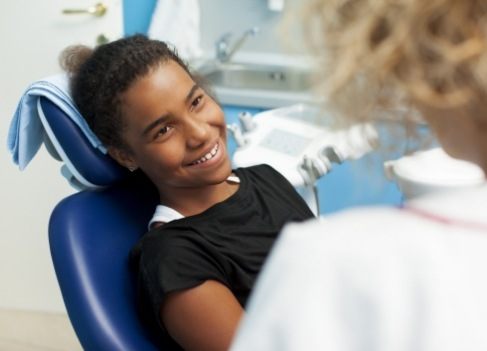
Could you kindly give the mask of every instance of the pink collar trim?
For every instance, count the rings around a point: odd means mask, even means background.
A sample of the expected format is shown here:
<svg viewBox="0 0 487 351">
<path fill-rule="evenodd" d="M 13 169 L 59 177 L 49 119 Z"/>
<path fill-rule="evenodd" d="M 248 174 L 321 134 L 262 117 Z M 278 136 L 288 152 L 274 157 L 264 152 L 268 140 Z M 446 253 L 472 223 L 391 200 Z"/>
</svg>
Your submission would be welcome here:
<svg viewBox="0 0 487 351">
<path fill-rule="evenodd" d="M 400 209 L 403 210 L 414 215 L 433 221 L 441 223 L 445 225 L 463 227 L 469 229 L 480 231 L 487 231 L 487 223 L 477 222 L 451 218 L 434 213 L 430 212 L 426 210 L 413 207 L 406 205 Z"/>
</svg>

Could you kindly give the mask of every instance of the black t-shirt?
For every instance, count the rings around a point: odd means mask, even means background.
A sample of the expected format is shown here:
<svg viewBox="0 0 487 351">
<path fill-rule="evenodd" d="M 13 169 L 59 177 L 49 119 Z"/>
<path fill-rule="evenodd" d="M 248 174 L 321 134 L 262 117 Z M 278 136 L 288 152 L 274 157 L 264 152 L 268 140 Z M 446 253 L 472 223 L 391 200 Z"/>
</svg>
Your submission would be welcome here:
<svg viewBox="0 0 487 351">
<path fill-rule="evenodd" d="M 164 329 L 159 320 L 160 307 L 167 293 L 194 287 L 208 280 L 216 280 L 229 288 L 244 308 L 256 278 L 273 243 L 285 223 L 293 221 L 303 221 L 314 216 L 302 198 L 285 178 L 271 167 L 266 164 L 247 168 L 241 168 L 234 171 L 240 179 L 240 186 L 236 193 L 221 203 L 216 204 L 200 214 L 169 222 L 146 233 L 132 250 L 132 262 L 138 272 L 139 301 L 142 315 L 160 334 Z"/>
</svg>

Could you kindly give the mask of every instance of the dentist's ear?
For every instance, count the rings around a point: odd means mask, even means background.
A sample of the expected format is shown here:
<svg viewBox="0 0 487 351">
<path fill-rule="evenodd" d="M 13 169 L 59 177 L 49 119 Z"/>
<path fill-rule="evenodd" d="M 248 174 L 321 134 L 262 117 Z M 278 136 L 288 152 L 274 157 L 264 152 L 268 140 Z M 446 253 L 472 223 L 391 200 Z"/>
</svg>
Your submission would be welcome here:
<svg viewBox="0 0 487 351">
<path fill-rule="evenodd" d="M 132 172 L 136 170 L 138 166 L 131 156 L 129 152 L 120 148 L 112 147 L 108 147 L 108 154 L 118 163 Z"/>
</svg>

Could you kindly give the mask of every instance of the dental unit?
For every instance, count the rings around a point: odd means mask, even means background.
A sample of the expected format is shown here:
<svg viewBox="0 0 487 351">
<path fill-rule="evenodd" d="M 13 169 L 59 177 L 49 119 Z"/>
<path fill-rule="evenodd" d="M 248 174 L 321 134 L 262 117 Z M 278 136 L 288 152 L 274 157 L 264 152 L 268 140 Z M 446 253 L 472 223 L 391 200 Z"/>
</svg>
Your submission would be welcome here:
<svg viewBox="0 0 487 351">
<path fill-rule="evenodd" d="M 378 139 L 378 134 L 375 128 L 370 124 L 360 124 L 347 129 L 335 130 L 325 123 L 322 114 L 318 107 L 306 104 L 297 104 L 292 106 L 270 110 L 259 113 L 253 117 L 248 113 L 239 114 L 240 125 L 236 124 L 229 125 L 228 129 L 233 136 L 238 146 L 233 158 L 234 167 L 244 167 L 262 163 L 270 164 L 288 179 L 300 192 L 307 203 L 315 214 L 319 214 L 319 208 L 316 184 L 318 180 L 332 169 L 334 164 L 338 164 L 350 159 L 357 159 L 374 149 Z"/>
</svg>

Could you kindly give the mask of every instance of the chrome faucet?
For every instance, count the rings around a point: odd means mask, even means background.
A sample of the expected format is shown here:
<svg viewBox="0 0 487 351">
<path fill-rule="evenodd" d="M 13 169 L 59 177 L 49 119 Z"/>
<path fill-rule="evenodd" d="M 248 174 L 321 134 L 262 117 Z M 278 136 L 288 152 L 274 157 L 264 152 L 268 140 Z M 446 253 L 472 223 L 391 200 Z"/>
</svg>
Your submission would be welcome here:
<svg viewBox="0 0 487 351">
<path fill-rule="evenodd" d="M 216 43 L 216 56 L 218 60 L 223 63 L 229 62 L 238 49 L 241 47 L 248 37 L 256 35 L 259 31 L 259 27 L 254 27 L 247 30 L 242 34 L 240 38 L 237 39 L 233 45 L 230 45 L 230 38 L 232 37 L 232 33 L 227 33 L 221 36 Z"/>
</svg>

